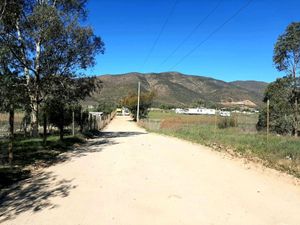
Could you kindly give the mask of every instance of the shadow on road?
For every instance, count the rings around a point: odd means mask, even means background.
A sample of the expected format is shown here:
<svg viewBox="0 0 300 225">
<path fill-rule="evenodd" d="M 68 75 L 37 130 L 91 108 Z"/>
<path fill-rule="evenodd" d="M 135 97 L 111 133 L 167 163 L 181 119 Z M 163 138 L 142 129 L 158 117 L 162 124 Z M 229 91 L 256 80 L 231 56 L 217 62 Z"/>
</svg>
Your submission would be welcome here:
<svg viewBox="0 0 300 225">
<path fill-rule="evenodd" d="M 15 180 L 12 179 L 11 185 L 6 185 L 0 179 L 0 223 L 10 220 L 17 216 L 17 215 L 28 211 L 37 212 L 46 209 L 51 209 L 58 206 L 50 202 L 53 197 L 67 197 L 72 189 L 77 187 L 71 183 L 74 180 L 61 180 L 54 174 L 50 172 L 41 172 L 33 175 L 22 167 L 15 167 L 20 169 L 16 174 L 12 173 L 12 178 L 20 178 Z M 66 162 L 76 157 L 83 157 L 90 153 L 101 152 L 106 146 L 118 144 L 118 142 L 113 138 L 127 137 L 146 134 L 141 132 L 100 132 L 99 134 L 85 143 L 76 147 L 76 146 L 60 151 L 56 149 L 40 149 L 37 151 L 31 151 L 29 155 L 38 154 L 38 159 L 31 159 L 31 161 L 26 160 L 26 163 L 22 162 L 23 164 L 32 168 L 32 171 L 39 167 L 46 167 L 61 163 Z M 11 171 L 3 171 L 7 177 L 10 173 L 8 172 L 15 172 L 15 168 Z M 20 177 L 22 174 L 23 178 Z M 23 158 L 27 159 L 28 157 Z"/>
<path fill-rule="evenodd" d="M 106 138 L 114 138 L 127 137 L 141 135 L 147 134 L 148 133 L 140 132 L 101 132 L 101 137 Z"/>
<path fill-rule="evenodd" d="M 36 212 L 48 208 L 55 208 L 57 205 L 52 204 L 50 200 L 51 198 L 60 196 L 61 197 L 67 197 L 72 189 L 76 188 L 76 186 L 72 184 L 72 180 L 59 180 L 55 174 L 48 172 L 42 172 L 34 176 L 15 185 L 10 189 L 5 191 L 0 198 L 0 224 L 8 220 L 12 219 L 19 214 L 27 211 L 31 211 Z"/>
</svg>

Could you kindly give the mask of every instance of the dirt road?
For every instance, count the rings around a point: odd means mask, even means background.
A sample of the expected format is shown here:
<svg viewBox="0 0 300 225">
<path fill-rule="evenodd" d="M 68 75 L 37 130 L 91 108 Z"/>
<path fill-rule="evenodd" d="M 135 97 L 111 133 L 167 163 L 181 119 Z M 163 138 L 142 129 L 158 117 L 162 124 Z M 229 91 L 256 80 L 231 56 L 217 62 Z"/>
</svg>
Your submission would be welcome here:
<svg viewBox="0 0 300 225">
<path fill-rule="evenodd" d="M 157 225 L 295 225 L 300 225 L 300 186 L 293 185 L 293 179 L 274 171 L 246 165 L 200 145 L 190 143 L 173 138 L 147 133 L 126 118 L 118 117 L 106 128 L 104 137 L 90 142 L 76 151 L 68 154 L 57 164 L 40 172 L 33 178 L 22 183 L 12 190 L 10 195 L 0 207 L 0 224 L 13 225 Z"/>
</svg>

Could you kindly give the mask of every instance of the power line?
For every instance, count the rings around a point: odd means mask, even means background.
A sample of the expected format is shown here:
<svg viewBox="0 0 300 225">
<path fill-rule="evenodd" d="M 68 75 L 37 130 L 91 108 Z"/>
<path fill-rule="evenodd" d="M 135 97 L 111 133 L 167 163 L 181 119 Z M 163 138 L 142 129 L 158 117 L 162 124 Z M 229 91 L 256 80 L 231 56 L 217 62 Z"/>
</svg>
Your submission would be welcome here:
<svg viewBox="0 0 300 225">
<path fill-rule="evenodd" d="M 182 42 L 179 43 L 179 44 L 172 52 L 160 65 L 161 66 L 167 62 L 182 46 L 186 43 L 199 28 L 213 13 L 217 10 L 223 0 L 220 0 L 214 8 L 199 22 L 194 28 L 185 38 Z"/>
<path fill-rule="evenodd" d="M 170 12 L 167 17 L 159 32 L 157 37 L 154 42 L 151 48 L 144 61 L 144 65 L 143 63 L 144 66 L 148 61 L 154 50 L 157 45 L 158 41 L 159 41 L 161 36 L 164 31 L 166 26 L 168 23 L 170 18 L 173 14 L 178 2 L 179 2 L 179 0 L 175 0 L 173 5 L 170 11 Z"/>
<path fill-rule="evenodd" d="M 197 45 L 192 49 L 178 61 L 175 65 L 170 68 L 170 70 L 172 70 L 181 63 L 188 57 L 193 53 L 207 41 L 216 33 L 221 30 L 224 26 L 241 13 L 244 9 L 248 7 L 253 0 L 249 0 L 241 7 L 230 17 L 227 20 L 214 30 L 204 39 Z"/>
</svg>

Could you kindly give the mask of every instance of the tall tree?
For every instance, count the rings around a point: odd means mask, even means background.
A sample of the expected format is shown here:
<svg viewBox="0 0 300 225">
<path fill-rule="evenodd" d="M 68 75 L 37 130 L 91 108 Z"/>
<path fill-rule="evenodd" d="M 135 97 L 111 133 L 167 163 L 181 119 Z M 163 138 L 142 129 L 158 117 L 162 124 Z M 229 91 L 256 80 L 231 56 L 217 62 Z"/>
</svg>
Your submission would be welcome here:
<svg viewBox="0 0 300 225">
<path fill-rule="evenodd" d="M 13 157 L 13 151 L 14 129 L 14 115 L 16 109 L 21 107 L 25 108 L 27 100 L 26 95 L 27 97 L 24 87 L 25 81 L 23 77 L 19 76 L 20 72 L 15 65 L 15 60 L 7 49 L 3 45 L 0 48 L 0 111 L 9 113 L 9 132 L 10 142 L 8 150 L 9 154 L 9 161 L 11 165 Z"/>
<path fill-rule="evenodd" d="M 293 108 L 294 96 L 293 92 L 294 88 L 294 78 L 290 76 L 287 77 L 279 78 L 275 81 L 269 84 L 265 92 L 265 96 L 263 101 L 266 103 L 270 99 L 270 112 L 269 116 L 270 120 L 270 131 L 278 134 L 285 135 L 291 135 L 295 132 L 293 114 Z M 257 125 L 258 130 L 266 129 L 267 125 L 267 109 L 266 107 L 260 110 L 259 119 Z"/>
<path fill-rule="evenodd" d="M 0 45 L 4 45 L 10 50 L 14 57 L 18 62 L 19 66 L 23 68 L 23 74 L 26 79 L 26 86 L 30 97 L 31 119 L 31 128 L 33 137 L 38 134 L 38 121 L 39 107 L 46 97 L 47 90 L 52 87 L 52 83 L 44 83 L 44 81 L 51 81 L 51 79 L 44 79 L 48 76 L 53 76 L 66 77 L 79 75 L 77 71 L 93 66 L 95 62 L 95 55 L 98 53 L 104 53 L 104 44 L 100 37 L 96 36 L 91 27 L 83 26 L 82 23 L 85 19 L 87 14 L 86 7 L 87 0 L 17 0 L 14 3 L 14 11 L 0 19 Z"/>
<path fill-rule="evenodd" d="M 299 76 L 300 72 L 300 22 L 294 22 L 288 26 L 283 34 L 279 36 L 274 49 L 274 53 L 273 60 L 276 66 L 279 71 L 286 71 L 287 75 L 292 76 L 294 80 L 294 86 L 293 93 L 294 105 L 293 109 L 294 113 L 294 124 L 295 136 L 297 137 L 299 133 L 298 103 L 299 89 L 299 82 L 297 82 L 297 76 Z"/>
</svg>

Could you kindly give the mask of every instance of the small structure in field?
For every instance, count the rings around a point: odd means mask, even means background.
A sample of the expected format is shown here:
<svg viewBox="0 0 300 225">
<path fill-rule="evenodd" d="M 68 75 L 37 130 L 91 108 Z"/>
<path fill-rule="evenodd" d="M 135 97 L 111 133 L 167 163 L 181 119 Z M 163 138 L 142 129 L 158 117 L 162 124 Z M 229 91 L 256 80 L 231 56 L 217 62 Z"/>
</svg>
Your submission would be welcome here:
<svg viewBox="0 0 300 225">
<path fill-rule="evenodd" d="M 229 111 L 220 111 L 220 114 L 219 112 L 220 116 L 225 117 L 230 117 L 231 116 L 231 112 Z"/>
<path fill-rule="evenodd" d="M 175 110 L 176 115 L 177 114 L 183 114 L 187 111 L 185 109 L 177 108 Z"/>
</svg>

